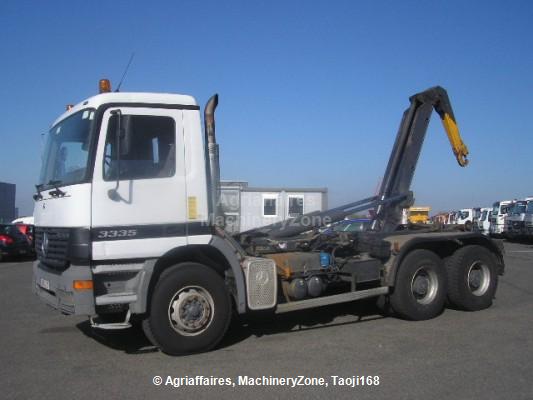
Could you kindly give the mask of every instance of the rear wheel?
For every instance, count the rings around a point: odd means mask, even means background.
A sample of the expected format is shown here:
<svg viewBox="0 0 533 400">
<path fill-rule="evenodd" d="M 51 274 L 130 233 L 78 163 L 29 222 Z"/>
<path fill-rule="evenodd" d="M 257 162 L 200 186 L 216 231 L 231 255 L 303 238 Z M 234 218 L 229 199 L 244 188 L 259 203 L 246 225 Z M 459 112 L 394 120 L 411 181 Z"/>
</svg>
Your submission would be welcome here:
<svg viewBox="0 0 533 400">
<path fill-rule="evenodd" d="M 470 245 L 459 249 L 447 260 L 446 264 L 448 280 L 448 298 L 451 304 L 463 310 L 472 311 L 482 310 L 491 306 L 497 287 L 498 278 L 497 273 L 495 256 L 486 248 L 478 245 Z"/>
<path fill-rule="evenodd" d="M 411 320 L 423 320 L 430 319 L 440 314 L 443 310 L 446 297 L 446 278 L 442 260 L 434 253 L 430 251 L 422 249 L 418 249 L 411 252 L 405 257 L 400 266 L 397 274 L 395 287 L 393 292 L 390 296 L 390 303 L 393 309 L 400 317 Z"/>
<path fill-rule="evenodd" d="M 149 318 L 142 324 L 147 337 L 164 352 L 171 355 L 178 355 L 206 351 L 216 346 L 223 337 L 229 325 L 231 318 L 231 302 L 223 280 L 215 271 L 201 264 L 193 263 L 183 263 L 170 268 L 162 274 L 154 290 L 152 298 Z"/>
</svg>

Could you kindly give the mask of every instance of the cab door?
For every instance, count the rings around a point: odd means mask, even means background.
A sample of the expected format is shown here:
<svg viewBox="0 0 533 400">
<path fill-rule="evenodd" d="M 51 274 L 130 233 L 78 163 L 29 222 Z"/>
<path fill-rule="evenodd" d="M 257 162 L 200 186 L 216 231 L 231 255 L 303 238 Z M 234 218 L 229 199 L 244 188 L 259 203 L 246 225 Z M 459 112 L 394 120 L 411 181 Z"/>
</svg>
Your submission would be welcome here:
<svg viewBox="0 0 533 400">
<path fill-rule="evenodd" d="M 169 249 L 186 243 L 185 229 L 187 212 L 184 158 L 183 110 L 132 107 L 131 108 L 111 108 L 105 111 L 103 116 L 95 160 L 92 197 L 92 227 L 91 231 L 93 259 L 112 259 L 157 257 Z M 120 143 L 116 138 L 120 135 Z"/>
</svg>

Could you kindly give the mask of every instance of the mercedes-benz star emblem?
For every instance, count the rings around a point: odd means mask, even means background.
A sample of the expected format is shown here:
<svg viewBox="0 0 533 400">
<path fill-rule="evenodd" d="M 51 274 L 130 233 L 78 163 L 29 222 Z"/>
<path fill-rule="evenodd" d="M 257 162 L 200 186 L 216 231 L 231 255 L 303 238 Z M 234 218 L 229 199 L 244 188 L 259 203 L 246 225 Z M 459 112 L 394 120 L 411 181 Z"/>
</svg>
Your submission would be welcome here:
<svg viewBox="0 0 533 400">
<path fill-rule="evenodd" d="M 261 285 L 266 285 L 269 281 L 269 276 L 267 272 L 263 270 L 259 270 L 256 274 L 256 282 Z"/>
</svg>

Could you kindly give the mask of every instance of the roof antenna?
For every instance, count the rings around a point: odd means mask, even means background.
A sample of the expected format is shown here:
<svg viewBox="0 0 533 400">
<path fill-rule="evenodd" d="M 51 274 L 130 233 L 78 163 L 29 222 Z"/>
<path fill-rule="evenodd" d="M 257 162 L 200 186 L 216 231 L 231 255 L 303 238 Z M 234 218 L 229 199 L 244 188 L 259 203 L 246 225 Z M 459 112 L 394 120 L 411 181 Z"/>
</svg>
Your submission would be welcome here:
<svg viewBox="0 0 533 400">
<path fill-rule="evenodd" d="M 130 66 L 134 57 L 135 53 L 133 51 L 132 53 L 125 69 L 121 79 L 115 91 L 115 92 L 119 92 L 122 84 Z"/>
</svg>

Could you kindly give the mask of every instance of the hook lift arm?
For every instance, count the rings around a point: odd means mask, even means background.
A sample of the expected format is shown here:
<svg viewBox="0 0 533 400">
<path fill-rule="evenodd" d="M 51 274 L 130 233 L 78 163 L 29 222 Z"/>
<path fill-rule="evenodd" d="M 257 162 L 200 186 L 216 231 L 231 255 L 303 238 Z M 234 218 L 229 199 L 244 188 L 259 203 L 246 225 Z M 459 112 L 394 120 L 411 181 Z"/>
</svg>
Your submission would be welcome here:
<svg viewBox="0 0 533 400">
<path fill-rule="evenodd" d="M 385 203 L 378 206 L 375 219 L 373 225 L 373 229 L 387 232 L 394 231 L 400 222 L 403 208 L 411 206 L 413 202 L 413 196 L 410 188 L 429 122 L 433 108 L 437 113 L 441 120 L 458 163 L 462 168 L 468 164 L 468 150 L 460 135 L 448 95 L 444 88 L 436 86 L 414 95 L 410 97 L 411 105 L 404 113 L 378 196 L 378 200 Z M 404 196 L 404 201 L 400 202 L 386 203 L 386 199 Z"/>
<path fill-rule="evenodd" d="M 249 236 L 260 235 L 265 235 L 271 238 L 285 238 L 297 235 L 308 230 L 339 221 L 349 215 L 359 211 L 375 208 L 376 210 L 372 227 L 373 231 L 390 232 L 395 231 L 401 222 L 403 208 L 410 207 L 413 203 L 413 195 L 410 188 L 429 122 L 430 117 L 434 108 L 440 117 L 458 163 L 462 167 L 467 165 L 468 149 L 461 139 L 452 108 L 446 90 L 438 85 L 410 97 L 410 107 L 404 112 L 394 145 L 378 195 L 374 196 L 325 211 L 305 214 L 288 222 L 280 222 L 241 233 Z"/>
<path fill-rule="evenodd" d="M 427 95 L 429 97 L 425 100 L 429 102 L 433 101 L 433 105 L 436 112 L 438 113 L 451 145 L 454 154 L 458 163 L 462 167 L 466 166 L 468 162 L 467 156 L 469 152 L 460 135 L 456 122 L 452 107 L 446 90 L 441 87 L 437 86 L 412 97 Z"/>
</svg>

